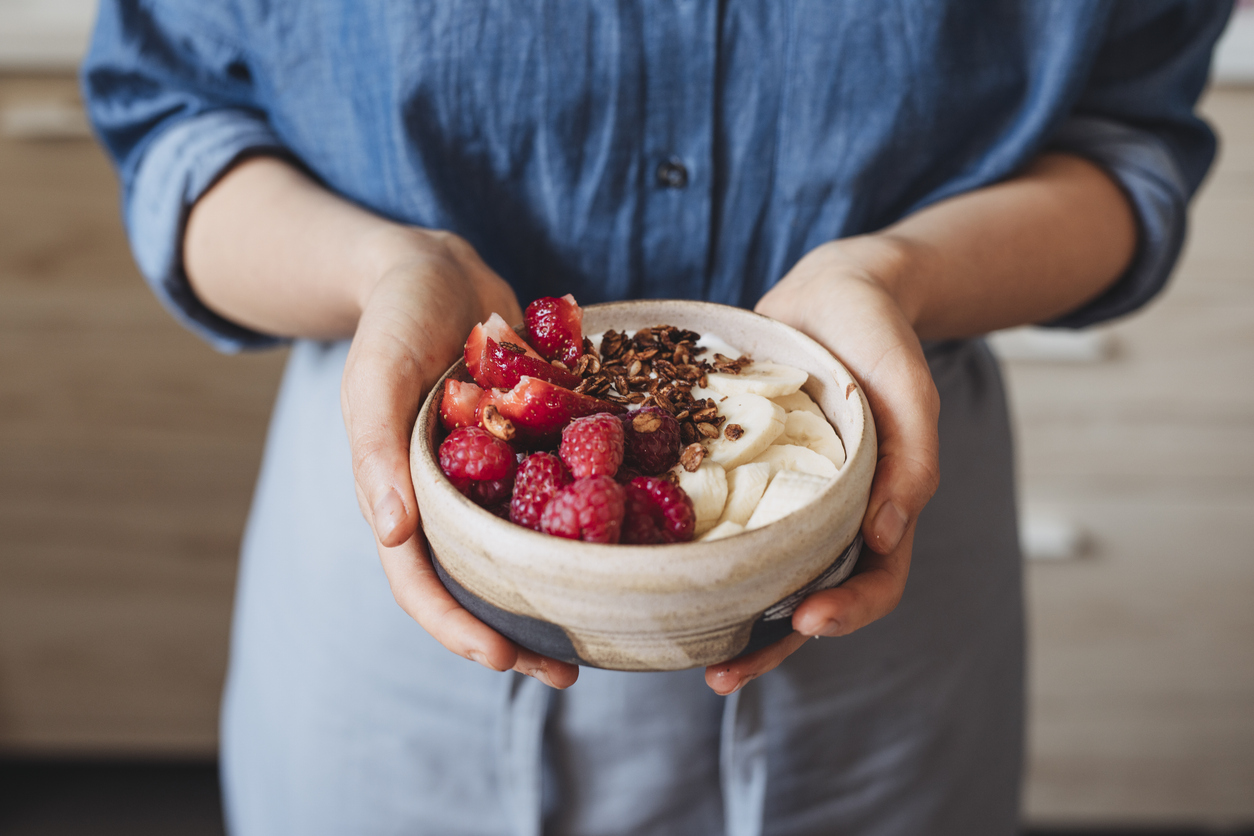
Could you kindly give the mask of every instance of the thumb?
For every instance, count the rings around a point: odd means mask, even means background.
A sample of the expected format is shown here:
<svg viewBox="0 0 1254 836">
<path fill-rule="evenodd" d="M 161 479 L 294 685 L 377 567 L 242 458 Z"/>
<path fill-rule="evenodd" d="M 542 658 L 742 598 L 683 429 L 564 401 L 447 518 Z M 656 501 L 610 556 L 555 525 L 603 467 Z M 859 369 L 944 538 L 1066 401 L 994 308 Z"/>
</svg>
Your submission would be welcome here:
<svg viewBox="0 0 1254 836">
<path fill-rule="evenodd" d="M 357 498 L 364 516 L 382 545 L 393 548 L 409 540 L 418 528 L 417 504 L 409 464 L 410 437 L 425 387 L 419 367 L 405 351 L 388 350 L 386 342 L 380 346 L 359 330 L 362 340 L 354 340 L 345 369 L 341 390 L 342 409 L 349 437 Z"/>
<path fill-rule="evenodd" d="M 939 441 L 938 436 L 939 396 L 921 351 L 899 350 L 884 357 L 864 385 L 876 424 L 879 457 L 863 528 L 864 537 L 871 548 L 881 554 L 888 554 L 898 546 L 909 527 L 935 492 L 939 484 Z"/>
</svg>

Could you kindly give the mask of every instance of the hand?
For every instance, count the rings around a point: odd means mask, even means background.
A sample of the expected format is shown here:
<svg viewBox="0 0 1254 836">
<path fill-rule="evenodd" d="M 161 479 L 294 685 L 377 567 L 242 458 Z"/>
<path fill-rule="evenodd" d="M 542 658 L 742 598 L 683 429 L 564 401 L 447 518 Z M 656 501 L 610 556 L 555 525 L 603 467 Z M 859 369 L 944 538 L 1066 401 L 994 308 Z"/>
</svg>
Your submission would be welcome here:
<svg viewBox="0 0 1254 836">
<path fill-rule="evenodd" d="M 508 322 L 521 322 L 523 314 L 511 289 L 482 262 L 471 246 L 457 236 L 408 229 L 401 235 L 391 232 L 378 243 L 378 278 L 362 289 L 361 314 L 346 363 L 341 392 L 342 408 L 352 450 L 356 493 L 363 514 L 372 527 L 390 588 L 399 605 L 439 642 L 453 652 L 498 671 L 513 669 L 561 689 L 575 682 L 579 668 L 518 647 L 463 609 L 444 588 L 433 568 L 419 524 L 419 514 L 409 468 L 409 437 L 423 398 L 446 368 L 460 355 L 465 339 L 474 325 L 495 311 Z"/>
<path fill-rule="evenodd" d="M 878 438 L 878 461 L 862 529 L 866 544 L 854 575 L 837 588 L 810 595 L 798 608 L 791 619 L 795 632 L 777 643 L 736 661 L 706 668 L 706 682 L 719 694 L 728 694 L 778 665 L 812 636 L 844 636 L 890 613 L 899 602 L 907 580 L 916 519 L 939 483 L 938 436 L 939 398 L 915 331 L 894 294 L 902 264 L 889 244 L 869 237 L 832 242 L 812 250 L 757 304 L 756 311 L 794 326 L 818 341 L 841 360 L 859 382 L 870 403 Z"/>
</svg>

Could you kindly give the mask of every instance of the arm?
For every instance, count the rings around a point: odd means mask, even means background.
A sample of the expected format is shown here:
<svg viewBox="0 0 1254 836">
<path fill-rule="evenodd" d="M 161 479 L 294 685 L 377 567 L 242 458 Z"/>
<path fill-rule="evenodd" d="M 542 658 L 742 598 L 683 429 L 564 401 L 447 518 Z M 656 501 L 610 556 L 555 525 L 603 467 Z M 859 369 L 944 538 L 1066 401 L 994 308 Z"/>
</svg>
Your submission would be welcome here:
<svg viewBox="0 0 1254 836">
<path fill-rule="evenodd" d="M 1098 166 L 1074 156 L 1049 153 L 1013 180 L 933 205 L 876 234 L 835 243 L 835 250 L 868 267 L 896 300 L 920 339 L 968 337 L 1011 326 L 1049 321 L 1092 300 L 1119 278 L 1130 264 L 1136 247 L 1136 222 L 1126 196 Z"/>
<path fill-rule="evenodd" d="M 399 225 L 376 216 L 324 190 L 289 164 L 271 157 L 254 157 L 234 167 L 194 205 L 184 239 L 184 261 L 188 277 L 201 302 L 220 316 L 267 333 L 318 338 L 352 337 L 340 395 L 352 452 L 357 495 L 363 515 L 373 528 L 383 565 L 396 600 L 419 624 L 450 650 L 495 670 L 515 669 L 561 688 L 574 682 L 578 668 L 520 649 L 459 607 L 433 571 L 421 534 L 408 457 L 410 432 L 425 393 L 457 356 L 471 327 L 494 311 L 513 322 L 523 318 L 512 290 L 482 262 L 472 248 L 457 236 Z"/>
<path fill-rule="evenodd" d="M 707 682 L 718 693 L 730 693 L 778 664 L 811 636 L 843 636 L 891 612 L 900 600 L 908 575 L 915 522 L 939 484 L 937 424 L 940 403 L 918 339 L 968 336 L 1011 325 L 1049 320 L 1094 298 L 1116 281 L 1133 259 L 1137 229 L 1130 204 L 1118 186 L 1096 166 L 1076 157 L 1046 154 L 1014 179 L 935 204 L 877 233 L 829 242 L 808 253 L 759 303 L 756 310 L 805 331 L 842 359 L 863 386 L 876 419 L 880 456 L 862 531 L 871 551 L 863 554 L 858 572 L 840 587 L 812 595 L 794 612 L 794 635 L 745 659 L 707 669 Z"/>
</svg>

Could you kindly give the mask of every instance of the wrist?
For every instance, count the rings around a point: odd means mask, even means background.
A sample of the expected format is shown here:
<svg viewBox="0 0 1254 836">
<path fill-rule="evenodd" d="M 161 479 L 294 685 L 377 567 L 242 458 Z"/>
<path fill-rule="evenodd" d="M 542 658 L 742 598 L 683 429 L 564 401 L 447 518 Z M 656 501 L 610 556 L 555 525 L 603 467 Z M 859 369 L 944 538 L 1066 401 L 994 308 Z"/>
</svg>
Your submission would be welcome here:
<svg viewBox="0 0 1254 836">
<path fill-rule="evenodd" d="M 912 327 L 917 327 L 923 313 L 926 278 L 933 256 L 926 247 L 911 239 L 887 231 L 850 237 L 831 242 L 836 257 L 845 262 L 859 278 L 879 286 L 895 301 Z"/>
<path fill-rule="evenodd" d="M 429 256 L 431 250 L 433 233 L 421 228 L 402 225 L 383 220 L 361 231 L 355 243 L 354 271 L 351 280 L 350 294 L 356 309 L 358 319 L 383 278 L 405 266 L 420 261 Z"/>
</svg>

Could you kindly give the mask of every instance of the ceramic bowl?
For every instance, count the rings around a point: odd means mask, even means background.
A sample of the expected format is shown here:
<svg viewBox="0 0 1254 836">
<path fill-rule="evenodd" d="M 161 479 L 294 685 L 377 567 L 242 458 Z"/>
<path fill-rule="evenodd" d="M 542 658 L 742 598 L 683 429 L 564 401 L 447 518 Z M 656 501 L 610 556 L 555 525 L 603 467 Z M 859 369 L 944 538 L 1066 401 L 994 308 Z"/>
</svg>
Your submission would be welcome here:
<svg viewBox="0 0 1254 836">
<path fill-rule="evenodd" d="M 426 400 L 416 422 L 411 447 L 411 466 L 426 538 L 440 577 L 457 600 L 477 617 L 511 639 L 541 654 L 579 664 L 618 670 L 674 670 L 715 664 L 762 647 L 791 633 L 791 613 L 807 593 L 838 584 L 852 571 L 861 543 L 859 533 L 876 461 L 876 433 L 866 398 L 848 371 L 819 344 L 789 326 L 745 310 L 711 303 L 671 300 L 641 300 L 584 307 L 584 334 L 668 324 L 720 337 L 752 357 L 792 365 L 809 372 L 806 390 L 834 424 L 845 445 L 847 460 L 834 480 L 808 506 L 770 525 L 717 541 L 645 546 L 591 544 L 549 536 L 512 524 L 476 506 L 455 489 L 438 468 L 437 450 L 442 434 L 438 416 L 443 378 Z M 461 373 L 460 360 L 447 374 Z"/>
</svg>

